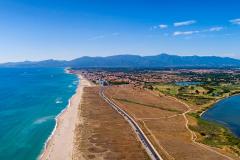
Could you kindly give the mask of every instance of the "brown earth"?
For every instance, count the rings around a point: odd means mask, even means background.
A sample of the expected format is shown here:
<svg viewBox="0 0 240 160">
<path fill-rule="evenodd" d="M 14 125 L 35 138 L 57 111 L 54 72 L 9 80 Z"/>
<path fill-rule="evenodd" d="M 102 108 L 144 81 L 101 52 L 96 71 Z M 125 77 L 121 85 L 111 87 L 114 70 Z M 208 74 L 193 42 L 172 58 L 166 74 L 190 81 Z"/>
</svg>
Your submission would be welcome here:
<svg viewBox="0 0 240 160">
<path fill-rule="evenodd" d="M 83 94 L 81 107 L 80 105 L 79 110 L 79 123 L 76 127 L 75 133 L 75 147 L 73 157 L 74 160 L 81 159 L 105 159 L 109 160 L 120 159 L 132 160 L 143 159 L 149 159 L 147 154 L 138 140 L 135 134 L 127 122 L 102 99 L 100 97 L 98 93 L 100 88 L 96 87 L 86 87 Z"/>
<path fill-rule="evenodd" d="M 192 136 L 186 126 L 186 120 L 182 114 L 188 110 L 187 106 L 172 98 L 171 97 L 155 95 L 149 91 L 142 89 L 131 87 L 133 86 L 125 85 L 123 86 L 113 86 L 106 89 L 105 94 L 110 98 L 123 109 L 131 115 L 139 124 L 161 155 L 166 159 L 189 160 L 217 160 L 232 159 L 226 157 L 212 149 L 207 148 L 198 144 L 192 140 Z"/>
</svg>

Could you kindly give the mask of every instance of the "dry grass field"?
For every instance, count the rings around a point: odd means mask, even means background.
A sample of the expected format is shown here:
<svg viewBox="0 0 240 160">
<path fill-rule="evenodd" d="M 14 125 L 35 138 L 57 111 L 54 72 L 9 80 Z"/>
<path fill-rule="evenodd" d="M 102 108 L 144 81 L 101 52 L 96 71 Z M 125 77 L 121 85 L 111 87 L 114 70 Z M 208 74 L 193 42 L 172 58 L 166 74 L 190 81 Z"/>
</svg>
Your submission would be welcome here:
<svg viewBox="0 0 240 160">
<path fill-rule="evenodd" d="M 74 152 L 73 159 L 91 159 L 95 160 L 102 159 L 110 160 L 127 159 L 125 160 L 149 159 L 148 155 L 142 147 L 136 136 L 131 128 L 127 122 L 116 112 L 103 100 L 102 100 L 98 94 L 99 88 L 97 87 L 85 87 L 83 95 L 82 103 L 79 109 L 79 125 L 77 125 L 75 139 L 75 147 Z"/>
<path fill-rule="evenodd" d="M 182 113 L 186 112 L 188 109 L 185 105 L 170 97 L 164 96 L 155 95 L 149 91 L 137 88 L 132 87 L 128 85 L 122 86 L 113 86 L 108 88 L 105 92 L 105 94 L 126 111 L 139 123 L 144 131 L 156 147 L 160 154 L 166 159 L 189 160 L 223 160 L 227 158 L 215 152 L 205 148 L 195 143 L 193 143 L 191 137 L 192 135 L 186 127 L 186 121 Z"/>
</svg>

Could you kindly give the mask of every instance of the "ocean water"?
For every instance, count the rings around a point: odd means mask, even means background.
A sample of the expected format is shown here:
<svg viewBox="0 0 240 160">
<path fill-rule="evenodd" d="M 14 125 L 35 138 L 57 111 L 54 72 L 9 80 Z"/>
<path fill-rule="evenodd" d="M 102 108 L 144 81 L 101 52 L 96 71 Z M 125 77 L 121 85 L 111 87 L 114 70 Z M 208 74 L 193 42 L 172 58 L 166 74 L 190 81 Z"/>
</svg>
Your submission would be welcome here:
<svg viewBox="0 0 240 160">
<path fill-rule="evenodd" d="M 62 68 L 0 68 L 0 160 L 32 160 L 37 159 L 44 147 L 44 145 L 54 128 L 55 124 L 55 117 L 68 105 L 68 101 L 75 92 L 78 82 L 76 75 L 66 74 Z"/>
<path fill-rule="evenodd" d="M 215 105 L 202 115 L 202 118 L 206 120 L 208 120 L 219 123 L 230 129 L 233 134 L 240 138 L 240 95 L 237 95 L 227 98 L 224 99 L 215 104 Z"/>
</svg>

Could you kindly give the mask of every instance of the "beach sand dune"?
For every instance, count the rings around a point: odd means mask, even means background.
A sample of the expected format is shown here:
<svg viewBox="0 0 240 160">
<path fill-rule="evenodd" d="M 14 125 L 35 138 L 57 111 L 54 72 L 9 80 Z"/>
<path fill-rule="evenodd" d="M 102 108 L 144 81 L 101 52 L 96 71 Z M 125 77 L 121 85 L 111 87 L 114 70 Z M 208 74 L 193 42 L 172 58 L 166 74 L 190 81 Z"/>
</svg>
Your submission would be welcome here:
<svg viewBox="0 0 240 160">
<path fill-rule="evenodd" d="M 73 150 L 74 144 L 74 132 L 76 124 L 78 121 L 78 108 L 80 105 L 84 87 L 91 86 L 91 83 L 84 78 L 80 75 L 78 75 L 80 80 L 80 82 L 76 91 L 76 92 L 71 99 L 69 103 L 69 106 L 58 116 L 57 120 L 57 124 L 55 130 L 46 145 L 46 147 L 39 159 L 44 160 L 68 160 L 72 159 Z"/>
<path fill-rule="evenodd" d="M 75 134 L 75 145 L 73 155 L 73 160 L 112 160 L 145 160 L 149 158 L 146 152 L 137 138 L 134 132 L 131 127 L 126 120 L 106 103 L 99 95 L 99 87 L 98 86 L 94 87 L 88 87 L 84 88 L 84 92 L 82 98 L 81 107 L 79 107 L 79 122 L 76 127 Z"/>
</svg>

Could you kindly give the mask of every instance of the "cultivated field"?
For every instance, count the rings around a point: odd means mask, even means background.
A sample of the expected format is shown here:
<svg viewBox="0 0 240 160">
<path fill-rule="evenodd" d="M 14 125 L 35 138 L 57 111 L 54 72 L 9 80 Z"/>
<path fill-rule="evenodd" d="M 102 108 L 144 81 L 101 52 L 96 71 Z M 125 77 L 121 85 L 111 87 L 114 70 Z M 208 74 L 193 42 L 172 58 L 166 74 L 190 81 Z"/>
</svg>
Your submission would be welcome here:
<svg viewBox="0 0 240 160">
<path fill-rule="evenodd" d="M 74 157 L 73 159 L 104 159 L 108 160 L 121 159 L 131 160 L 144 159 L 149 159 L 148 155 L 142 147 L 136 136 L 127 122 L 116 112 L 103 100 L 100 98 L 98 93 L 99 89 L 98 87 L 88 87 L 84 89 L 83 101 L 79 109 L 79 124 L 76 129 Z"/>
<path fill-rule="evenodd" d="M 174 99 L 167 96 L 161 96 L 157 95 L 153 92 L 142 89 L 132 87 L 129 85 L 125 85 L 121 86 L 113 86 L 108 88 L 104 93 L 123 109 L 129 113 L 141 126 L 144 131 L 148 136 L 159 152 L 165 159 L 190 160 L 201 160 L 205 159 L 212 160 L 217 160 L 232 159 L 223 155 L 219 152 L 216 152 L 216 150 L 209 147 L 202 146 L 194 141 L 194 134 L 190 132 L 186 126 L 188 119 L 186 117 L 189 110 L 188 106 L 185 105 Z M 191 124 L 194 124 L 194 122 L 191 118 Z"/>
</svg>

